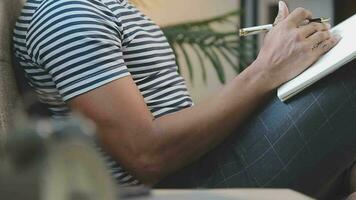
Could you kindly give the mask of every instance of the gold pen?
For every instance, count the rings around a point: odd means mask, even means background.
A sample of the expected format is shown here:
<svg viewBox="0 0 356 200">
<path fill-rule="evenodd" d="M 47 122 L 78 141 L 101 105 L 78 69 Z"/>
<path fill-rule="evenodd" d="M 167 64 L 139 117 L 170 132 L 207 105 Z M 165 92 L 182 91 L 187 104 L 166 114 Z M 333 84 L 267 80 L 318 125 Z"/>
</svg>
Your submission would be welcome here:
<svg viewBox="0 0 356 200">
<path fill-rule="evenodd" d="M 267 32 L 273 28 L 276 24 L 270 24 L 266 25 L 258 26 L 253 27 L 245 28 L 239 30 L 239 36 L 241 37 L 258 34 L 263 32 Z M 313 19 L 309 19 L 307 23 L 316 22 L 321 23 L 325 23 L 330 21 L 330 18 L 317 18 Z"/>
</svg>

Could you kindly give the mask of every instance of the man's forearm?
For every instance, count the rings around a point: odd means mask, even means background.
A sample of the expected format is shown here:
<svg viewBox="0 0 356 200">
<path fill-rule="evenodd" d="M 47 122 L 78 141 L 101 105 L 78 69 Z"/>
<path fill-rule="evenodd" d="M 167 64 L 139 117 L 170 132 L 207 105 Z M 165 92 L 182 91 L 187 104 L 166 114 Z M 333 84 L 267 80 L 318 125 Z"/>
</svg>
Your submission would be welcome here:
<svg viewBox="0 0 356 200">
<path fill-rule="evenodd" d="M 151 134 L 151 142 L 147 141 L 148 147 L 145 152 L 146 160 L 152 161 L 152 165 L 147 164 L 147 170 L 139 170 L 147 174 L 152 173 L 152 178 L 157 180 L 175 171 L 192 162 L 213 148 L 224 140 L 236 127 L 240 126 L 243 122 L 268 95 L 271 90 L 271 86 L 265 81 L 262 72 L 252 71 L 259 67 L 250 67 L 238 76 L 222 89 L 222 91 L 204 103 L 192 107 L 154 120 L 154 130 Z M 253 65 L 258 65 L 256 61 Z M 152 183 L 152 180 L 147 181 Z"/>
</svg>

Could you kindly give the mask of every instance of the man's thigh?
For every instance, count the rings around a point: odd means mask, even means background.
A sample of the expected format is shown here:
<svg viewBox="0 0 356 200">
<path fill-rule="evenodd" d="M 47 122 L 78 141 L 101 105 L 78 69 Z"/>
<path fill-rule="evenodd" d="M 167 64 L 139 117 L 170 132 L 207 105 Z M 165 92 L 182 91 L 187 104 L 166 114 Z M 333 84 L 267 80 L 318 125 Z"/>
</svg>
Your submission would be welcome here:
<svg viewBox="0 0 356 200">
<path fill-rule="evenodd" d="M 168 187 L 285 187 L 295 188 L 310 193 L 315 193 L 317 189 L 314 184 L 327 184 L 347 169 L 356 158 L 356 66 L 345 66 L 344 68 L 308 89 L 288 102 L 283 103 L 275 97 L 252 116 L 248 122 L 222 144 L 192 165 L 163 181 L 159 186 Z M 306 188 L 307 184 L 311 186 Z"/>
</svg>

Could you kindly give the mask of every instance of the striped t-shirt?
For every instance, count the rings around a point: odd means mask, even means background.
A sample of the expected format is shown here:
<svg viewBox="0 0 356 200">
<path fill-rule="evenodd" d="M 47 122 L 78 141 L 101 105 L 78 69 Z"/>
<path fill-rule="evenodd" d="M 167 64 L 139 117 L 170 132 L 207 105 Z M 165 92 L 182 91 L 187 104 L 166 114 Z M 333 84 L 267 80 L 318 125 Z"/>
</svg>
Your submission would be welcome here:
<svg viewBox="0 0 356 200">
<path fill-rule="evenodd" d="M 138 87 L 147 105 L 155 118 L 192 106 L 192 101 L 187 90 L 184 80 L 178 73 L 174 54 L 162 32 L 153 22 L 125 0 L 27 0 L 14 30 L 14 40 L 15 54 L 24 70 L 29 83 L 36 91 L 41 102 L 46 103 L 55 117 L 64 117 L 70 115 L 70 110 L 66 103 L 69 100 L 89 91 L 126 76 L 131 76 Z M 137 183 L 134 178 L 129 175 L 117 163 L 111 163 L 114 175 L 122 183 Z"/>
</svg>

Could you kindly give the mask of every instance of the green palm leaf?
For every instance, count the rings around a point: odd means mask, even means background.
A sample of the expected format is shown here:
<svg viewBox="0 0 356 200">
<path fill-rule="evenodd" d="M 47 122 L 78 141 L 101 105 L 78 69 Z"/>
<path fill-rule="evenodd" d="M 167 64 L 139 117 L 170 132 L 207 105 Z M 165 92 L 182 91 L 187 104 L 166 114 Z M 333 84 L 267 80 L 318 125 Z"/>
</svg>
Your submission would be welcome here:
<svg viewBox="0 0 356 200">
<path fill-rule="evenodd" d="M 207 79 L 206 67 L 210 66 L 213 67 L 221 83 L 225 83 L 226 79 L 224 69 L 224 65 L 227 65 L 233 68 L 236 73 L 240 73 L 242 71 L 241 64 L 244 66 L 251 62 L 252 58 L 252 55 L 248 53 L 254 46 L 251 40 L 240 40 L 237 34 L 237 26 L 232 20 L 240 15 L 240 11 L 236 11 L 238 10 L 224 14 L 224 15 L 205 20 L 174 25 L 167 26 L 162 28 L 177 57 L 178 48 L 182 53 L 181 61 L 184 60 L 188 68 L 189 76 L 192 81 L 194 78 L 194 67 L 192 63 L 192 58 L 198 58 L 200 67 L 202 70 L 202 77 L 205 84 Z M 235 31 L 225 31 L 215 30 L 213 26 L 217 24 L 224 24 L 231 27 L 230 29 L 236 29 Z M 205 65 L 205 60 L 208 61 L 209 65 Z M 197 55 L 192 55 L 190 52 L 192 52 Z"/>
</svg>

